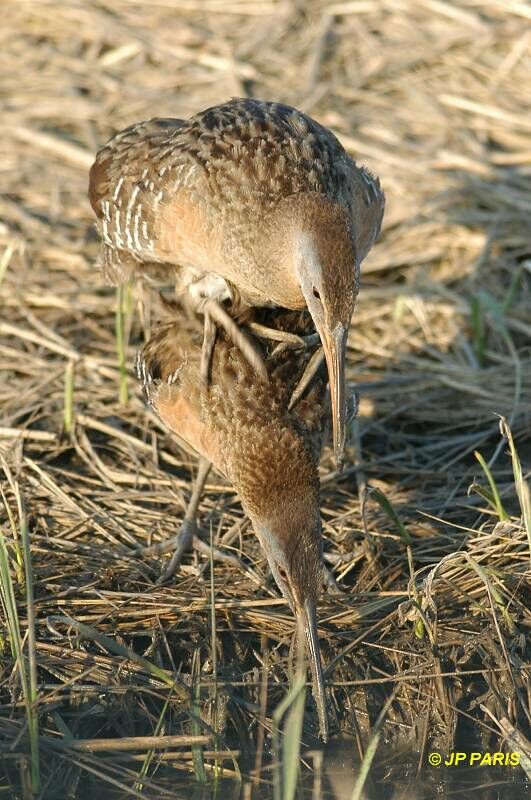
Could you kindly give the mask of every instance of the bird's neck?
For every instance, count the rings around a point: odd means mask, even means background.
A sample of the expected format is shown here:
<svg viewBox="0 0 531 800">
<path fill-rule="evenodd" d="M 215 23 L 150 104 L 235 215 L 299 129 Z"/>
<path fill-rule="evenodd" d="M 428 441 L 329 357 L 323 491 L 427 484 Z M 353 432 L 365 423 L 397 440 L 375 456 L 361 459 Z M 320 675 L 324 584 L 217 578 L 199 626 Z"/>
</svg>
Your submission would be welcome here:
<svg viewBox="0 0 531 800">
<path fill-rule="evenodd" d="M 301 241 L 312 248 L 318 261 L 322 251 L 333 251 L 344 241 L 347 248 L 351 248 L 351 232 L 347 213 L 343 207 L 330 201 L 323 195 L 316 193 L 302 193 L 285 197 L 271 210 L 264 217 L 257 239 L 257 250 L 263 263 L 263 274 L 267 274 L 272 292 L 277 292 L 279 296 L 271 299 L 279 305 L 295 309 L 305 307 L 306 303 L 300 284 L 299 275 L 300 264 L 304 254 L 301 250 Z"/>
<path fill-rule="evenodd" d="M 318 469 L 310 450 L 309 444 L 295 428 L 289 425 L 284 426 L 279 421 L 259 423 L 255 418 L 252 430 L 247 431 L 242 427 L 226 449 L 228 456 L 226 460 L 228 476 L 235 488 L 249 517 L 253 520 L 289 513 L 291 504 L 305 503 L 309 505 L 318 504 L 319 486 Z"/>
</svg>

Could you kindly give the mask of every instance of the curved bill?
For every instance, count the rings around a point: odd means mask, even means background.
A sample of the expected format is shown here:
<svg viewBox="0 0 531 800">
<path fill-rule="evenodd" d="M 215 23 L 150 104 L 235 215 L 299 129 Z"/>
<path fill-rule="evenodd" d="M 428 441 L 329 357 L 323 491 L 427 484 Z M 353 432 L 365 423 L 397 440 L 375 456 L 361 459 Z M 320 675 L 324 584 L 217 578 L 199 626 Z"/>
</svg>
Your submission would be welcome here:
<svg viewBox="0 0 531 800">
<path fill-rule="evenodd" d="M 328 739 L 328 720 L 325 703 L 326 701 L 324 680 L 317 627 L 316 606 L 312 599 L 306 599 L 303 606 L 297 610 L 296 615 L 305 632 L 307 641 L 310 665 L 312 676 L 312 690 L 317 709 L 319 721 L 319 736 L 326 743 Z"/>
<path fill-rule="evenodd" d="M 333 438 L 334 453 L 338 468 L 342 469 L 346 434 L 345 383 L 345 358 L 348 330 L 342 323 L 338 323 L 332 332 L 323 332 L 321 336 L 325 353 L 329 380 L 332 410 Z"/>
</svg>

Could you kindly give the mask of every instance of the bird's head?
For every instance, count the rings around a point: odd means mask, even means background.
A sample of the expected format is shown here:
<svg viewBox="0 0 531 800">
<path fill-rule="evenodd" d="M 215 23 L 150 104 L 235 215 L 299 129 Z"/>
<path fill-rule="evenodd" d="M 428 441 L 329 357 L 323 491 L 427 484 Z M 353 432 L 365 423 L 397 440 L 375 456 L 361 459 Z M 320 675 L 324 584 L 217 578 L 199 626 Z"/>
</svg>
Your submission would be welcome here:
<svg viewBox="0 0 531 800">
<path fill-rule="evenodd" d="M 318 712 L 320 737 L 326 742 L 327 736 L 327 720 L 324 683 L 317 626 L 316 608 L 322 587 L 322 552 L 321 525 L 318 500 L 318 490 L 310 492 L 287 491 L 277 504 L 270 504 L 268 509 L 251 514 L 254 529 L 267 558 L 271 571 L 280 590 L 289 604 L 298 624 L 304 631 L 306 639 L 312 676 L 313 693 Z"/>
<path fill-rule="evenodd" d="M 323 200 L 318 207 L 319 212 L 301 219 L 294 233 L 294 245 L 295 271 L 307 306 L 323 344 L 328 372 L 331 396 L 334 452 L 338 466 L 342 464 L 346 433 L 345 386 L 345 359 L 348 331 L 359 288 L 359 264 L 350 223 L 346 211 L 341 207 Z"/>
</svg>

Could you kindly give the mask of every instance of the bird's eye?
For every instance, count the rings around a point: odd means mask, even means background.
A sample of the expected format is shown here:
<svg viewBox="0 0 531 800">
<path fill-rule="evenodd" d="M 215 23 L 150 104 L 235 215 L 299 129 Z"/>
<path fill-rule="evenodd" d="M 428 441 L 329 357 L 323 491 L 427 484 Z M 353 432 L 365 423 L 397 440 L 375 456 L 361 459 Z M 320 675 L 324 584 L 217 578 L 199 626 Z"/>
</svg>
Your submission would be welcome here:
<svg viewBox="0 0 531 800">
<path fill-rule="evenodd" d="M 284 581 L 288 580 L 287 579 L 287 574 L 286 570 L 283 567 L 279 566 L 278 567 L 278 573 L 280 578 Z"/>
<path fill-rule="evenodd" d="M 316 299 L 320 300 L 320 294 L 316 287 L 313 287 L 313 294 Z"/>
</svg>

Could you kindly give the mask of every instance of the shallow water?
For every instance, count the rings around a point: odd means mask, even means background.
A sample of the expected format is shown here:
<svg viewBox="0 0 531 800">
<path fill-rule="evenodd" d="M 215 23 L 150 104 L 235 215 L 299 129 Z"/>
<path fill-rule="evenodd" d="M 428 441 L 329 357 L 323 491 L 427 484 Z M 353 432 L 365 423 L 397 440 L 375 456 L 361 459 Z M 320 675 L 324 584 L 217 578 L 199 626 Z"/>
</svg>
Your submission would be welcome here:
<svg viewBox="0 0 531 800">
<path fill-rule="evenodd" d="M 417 775 L 418 760 L 394 757 L 386 761 L 374 763 L 362 794 L 363 800 L 459 800 L 463 798 L 476 798 L 480 800 L 522 800 L 530 796 L 531 787 L 521 767 L 513 767 L 427 766 Z M 154 782 L 162 789 L 159 795 L 154 786 L 143 794 L 146 799 L 156 797 L 178 800 L 274 800 L 274 775 L 271 769 L 264 769 L 260 783 L 252 786 L 250 777 L 242 776 L 242 784 L 222 776 L 206 785 L 199 785 L 194 777 L 165 767 L 155 775 Z M 316 751 L 305 752 L 304 761 L 307 767 L 302 771 L 296 796 L 297 800 L 351 800 L 353 788 L 359 771 L 359 763 L 349 746 L 342 743 L 328 747 L 321 767 L 319 767 L 320 754 L 315 758 Z M 81 796 L 85 800 L 121 800 L 131 796 L 89 779 L 85 781 Z"/>
</svg>

